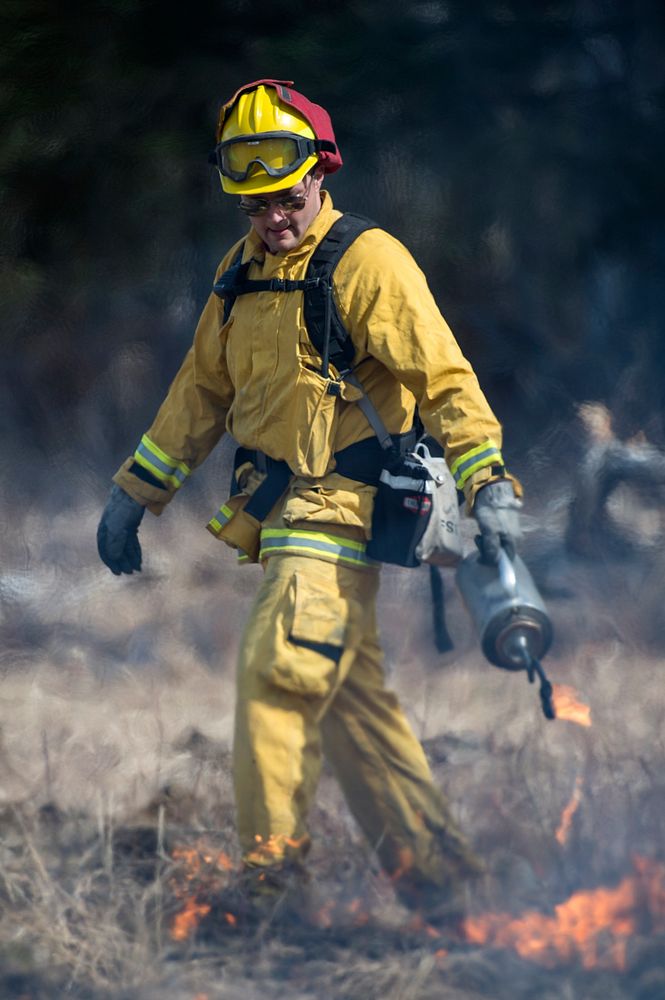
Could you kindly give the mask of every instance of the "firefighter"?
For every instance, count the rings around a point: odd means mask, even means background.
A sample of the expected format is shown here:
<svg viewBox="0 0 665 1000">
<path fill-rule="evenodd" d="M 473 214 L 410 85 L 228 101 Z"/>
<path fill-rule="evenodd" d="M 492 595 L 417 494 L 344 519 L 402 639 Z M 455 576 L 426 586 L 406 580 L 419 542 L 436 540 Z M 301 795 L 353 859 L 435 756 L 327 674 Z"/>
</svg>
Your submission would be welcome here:
<svg viewBox="0 0 665 1000">
<path fill-rule="evenodd" d="M 406 905 L 448 913 L 463 884 L 483 868 L 454 819 L 395 695 L 385 687 L 376 619 L 379 568 L 366 554 L 376 487 L 341 471 L 335 456 L 361 443 L 374 444 L 374 433 L 357 402 L 359 390 L 333 372 L 326 378 L 303 316 L 303 291 L 283 284 L 303 280 L 313 252 L 340 216 L 322 182 L 343 164 L 328 114 L 283 81 L 263 80 L 243 86 L 220 110 L 215 158 L 224 192 L 239 197 L 239 208 L 249 218 L 249 232 L 222 259 L 215 280 L 239 265 L 248 281 L 262 281 L 261 290 L 237 296 L 227 317 L 224 297 L 212 292 L 200 318 L 192 345 L 152 425 L 117 474 L 98 529 L 99 555 L 115 575 L 142 569 L 138 530 L 145 507 L 158 516 L 227 430 L 239 445 L 233 494 L 209 523 L 211 532 L 237 549 L 241 560 L 260 561 L 265 572 L 245 628 L 238 665 L 234 745 L 234 776 L 238 832 L 248 893 L 283 884 L 301 866 L 310 845 L 307 821 L 324 753 L 339 779 L 349 807 Z M 486 557 L 495 561 L 502 545 L 511 550 L 518 535 L 519 484 L 506 472 L 501 454 L 501 429 L 410 253 L 379 227 L 363 231 L 338 261 L 334 274 L 334 304 L 354 346 L 354 373 L 394 439 L 411 431 L 416 403 L 426 431 L 441 444 L 458 488 L 479 524 Z M 283 476 L 269 511 L 258 517 L 244 508 L 281 469 Z"/>
</svg>

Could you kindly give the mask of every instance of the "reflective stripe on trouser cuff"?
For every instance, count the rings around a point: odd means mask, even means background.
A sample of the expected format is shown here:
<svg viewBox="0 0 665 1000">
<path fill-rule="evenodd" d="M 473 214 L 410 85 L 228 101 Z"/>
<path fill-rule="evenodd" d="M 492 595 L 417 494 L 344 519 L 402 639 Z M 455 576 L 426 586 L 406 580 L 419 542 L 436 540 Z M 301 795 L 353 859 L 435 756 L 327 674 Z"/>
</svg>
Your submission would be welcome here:
<svg viewBox="0 0 665 1000">
<path fill-rule="evenodd" d="M 451 471 L 458 489 L 462 489 L 468 478 L 477 470 L 493 464 L 504 465 L 500 450 L 490 440 L 459 457 L 452 465 Z"/>
<path fill-rule="evenodd" d="M 215 533 L 219 533 L 225 525 L 234 516 L 234 511 L 226 505 L 222 505 L 217 513 L 208 523 L 207 527 Z"/>
<path fill-rule="evenodd" d="M 329 560 L 353 566 L 374 567 L 380 565 L 365 555 L 366 543 L 339 537 L 325 532 L 285 529 L 263 529 L 261 535 L 260 560 L 278 553 L 285 553 L 296 555 L 320 556 Z"/>
<path fill-rule="evenodd" d="M 180 462 L 170 457 L 151 441 L 147 435 L 143 435 L 140 443 L 134 454 L 134 460 L 164 483 L 178 489 L 190 474 L 191 470 L 184 462 Z"/>
</svg>

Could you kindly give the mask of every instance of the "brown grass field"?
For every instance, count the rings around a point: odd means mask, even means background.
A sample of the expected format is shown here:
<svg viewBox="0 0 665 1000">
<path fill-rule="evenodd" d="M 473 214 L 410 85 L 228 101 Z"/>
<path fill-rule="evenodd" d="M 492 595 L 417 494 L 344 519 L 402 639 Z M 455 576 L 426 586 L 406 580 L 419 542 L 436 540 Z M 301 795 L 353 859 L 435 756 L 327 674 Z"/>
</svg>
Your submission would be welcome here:
<svg viewBox="0 0 665 1000">
<path fill-rule="evenodd" d="M 46 518 L 44 504 L 3 516 L 0 717 L 0 997 L 27 1000 L 64 997 L 139 1000 L 319 1000 L 628 1000 L 661 1000 L 665 995 L 665 709 L 662 600 L 665 571 L 661 535 L 640 556 L 571 560 L 559 546 L 566 499 L 533 504 L 523 553 L 546 597 L 557 635 L 545 665 L 553 682 L 574 688 L 579 703 L 590 707 L 591 725 L 543 719 L 537 694 L 524 675 L 504 673 L 485 663 L 449 574 L 445 580 L 455 651 L 441 656 L 433 648 L 426 571 L 385 570 L 381 601 L 386 667 L 459 819 L 486 860 L 490 872 L 471 897 L 467 942 L 448 944 L 402 912 L 350 818 L 331 775 L 324 771 L 312 825 L 311 874 L 323 915 L 318 926 L 240 931 L 204 911 L 177 940 L 178 914 L 223 884 L 236 861 L 230 767 L 235 656 L 242 622 L 261 570 L 235 567 L 234 555 L 203 531 L 200 500 L 181 499 L 160 521 L 148 517 L 141 530 L 146 570 L 138 577 L 116 579 L 98 563 L 94 543 L 99 502 Z M 548 524 L 548 543 L 539 541 L 541 523 Z"/>
</svg>

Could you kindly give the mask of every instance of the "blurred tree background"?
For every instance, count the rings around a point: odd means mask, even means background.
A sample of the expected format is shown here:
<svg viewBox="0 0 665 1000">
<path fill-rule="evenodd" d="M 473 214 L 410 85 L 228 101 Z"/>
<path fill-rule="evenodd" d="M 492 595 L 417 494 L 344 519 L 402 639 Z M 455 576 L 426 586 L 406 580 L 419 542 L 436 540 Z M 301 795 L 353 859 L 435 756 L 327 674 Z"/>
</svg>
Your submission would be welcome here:
<svg viewBox="0 0 665 1000">
<path fill-rule="evenodd" d="M 80 465 L 105 480 L 143 432 L 184 354 L 220 258 L 245 225 L 207 162 L 219 104 L 244 82 L 263 77 L 285 78 L 330 111 L 346 164 L 329 185 L 337 206 L 367 214 L 405 242 L 426 272 L 434 293 L 508 431 L 508 454 L 518 456 L 537 441 L 565 452 L 558 430 L 583 398 L 607 401 L 622 436 L 643 428 L 654 442 L 665 444 L 664 356 L 660 326 L 665 298 L 665 214 L 663 102 L 665 91 L 665 6 L 661 0 L 475 0 L 411 0 L 392 7 L 379 0 L 275 4 L 266 0 L 202 0 L 190 6 L 149 0 L 4 0 L 0 9 L 0 200 L 2 224 L 0 416 L 9 445 L 2 450 L 5 482 L 23 469 L 29 481 Z"/>
</svg>

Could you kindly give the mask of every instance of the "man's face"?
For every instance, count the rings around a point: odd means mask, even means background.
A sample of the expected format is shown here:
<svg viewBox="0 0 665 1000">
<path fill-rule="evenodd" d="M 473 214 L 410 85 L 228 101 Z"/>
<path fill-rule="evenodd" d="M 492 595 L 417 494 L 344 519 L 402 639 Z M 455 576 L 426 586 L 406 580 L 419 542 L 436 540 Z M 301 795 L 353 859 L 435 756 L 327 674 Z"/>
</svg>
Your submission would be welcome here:
<svg viewBox="0 0 665 1000">
<path fill-rule="evenodd" d="M 252 207 L 262 207 L 267 205 L 267 211 L 249 217 L 252 226 L 271 252 L 275 254 L 284 253 L 297 247 L 301 242 L 307 230 L 321 208 L 321 198 L 320 191 L 323 175 L 323 171 L 319 170 L 314 174 L 309 174 L 301 181 L 292 187 L 263 196 L 241 198 L 241 205 Z M 296 203 L 302 202 L 302 207 L 294 208 L 289 199 L 296 199 Z M 287 202 L 280 206 L 281 201 Z"/>
</svg>

